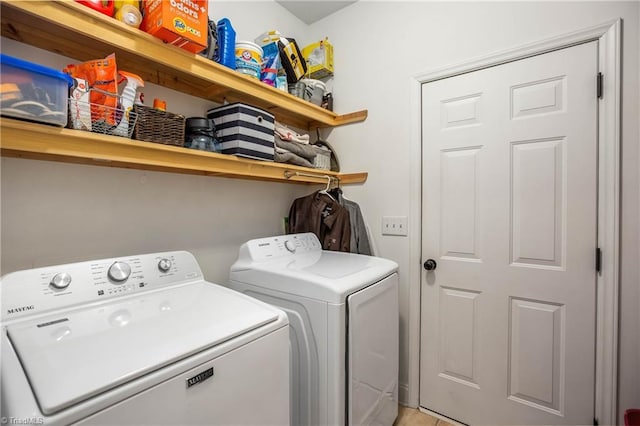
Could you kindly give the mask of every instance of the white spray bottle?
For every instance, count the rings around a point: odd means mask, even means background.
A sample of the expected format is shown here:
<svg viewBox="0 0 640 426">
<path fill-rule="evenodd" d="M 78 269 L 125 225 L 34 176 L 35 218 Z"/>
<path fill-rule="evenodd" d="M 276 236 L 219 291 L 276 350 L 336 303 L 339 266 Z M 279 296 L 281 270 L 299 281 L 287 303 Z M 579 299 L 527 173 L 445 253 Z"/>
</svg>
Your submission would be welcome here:
<svg viewBox="0 0 640 426">
<path fill-rule="evenodd" d="M 120 122 L 113 131 L 113 134 L 126 137 L 128 136 L 130 121 L 130 111 L 132 110 L 138 87 L 144 87 L 144 82 L 140 77 L 135 74 L 123 71 L 117 71 L 127 81 L 121 95 L 121 108 L 123 112 L 123 115 Z"/>
</svg>

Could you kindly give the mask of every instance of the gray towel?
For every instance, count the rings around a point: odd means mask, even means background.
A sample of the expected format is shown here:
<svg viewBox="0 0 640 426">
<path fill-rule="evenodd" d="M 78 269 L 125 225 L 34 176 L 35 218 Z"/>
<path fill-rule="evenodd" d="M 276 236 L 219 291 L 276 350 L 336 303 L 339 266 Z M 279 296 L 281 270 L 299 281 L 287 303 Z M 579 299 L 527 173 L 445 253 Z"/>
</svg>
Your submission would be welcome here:
<svg viewBox="0 0 640 426">
<path fill-rule="evenodd" d="M 313 168 L 313 164 L 307 160 L 291 152 L 284 150 L 284 152 L 281 152 L 277 149 L 274 154 L 274 160 L 275 162 L 291 164 L 306 167 Z"/>
<path fill-rule="evenodd" d="M 312 163 L 316 155 L 315 149 L 311 146 L 296 142 L 291 142 L 283 140 L 276 134 L 275 137 L 275 143 L 276 147 L 282 148 L 297 155 L 306 159 Z"/>
</svg>

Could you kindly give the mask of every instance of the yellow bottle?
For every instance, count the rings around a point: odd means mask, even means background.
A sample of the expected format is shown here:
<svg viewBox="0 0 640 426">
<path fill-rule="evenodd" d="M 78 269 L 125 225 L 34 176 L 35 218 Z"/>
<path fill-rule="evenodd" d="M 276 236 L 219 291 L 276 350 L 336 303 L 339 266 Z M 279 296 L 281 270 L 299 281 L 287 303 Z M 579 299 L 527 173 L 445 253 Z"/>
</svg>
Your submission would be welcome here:
<svg viewBox="0 0 640 426">
<path fill-rule="evenodd" d="M 138 8 L 139 10 L 139 0 L 115 0 L 114 3 L 114 7 L 116 11 L 117 11 L 122 8 L 123 5 L 129 4 Z"/>
<path fill-rule="evenodd" d="M 115 13 L 115 18 L 128 25 L 137 28 L 140 26 L 142 19 L 142 15 L 139 9 L 139 0 L 115 0 L 114 4 L 116 12 Z"/>
</svg>

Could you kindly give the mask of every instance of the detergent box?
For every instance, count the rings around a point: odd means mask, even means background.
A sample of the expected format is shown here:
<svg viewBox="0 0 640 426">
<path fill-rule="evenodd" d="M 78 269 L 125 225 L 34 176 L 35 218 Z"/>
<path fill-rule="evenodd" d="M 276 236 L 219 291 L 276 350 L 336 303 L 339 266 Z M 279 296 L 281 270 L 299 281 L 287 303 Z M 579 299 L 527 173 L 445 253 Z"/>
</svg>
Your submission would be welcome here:
<svg viewBox="0 0 640 426">
<path fill-rule="evenodd" d="M 326 39 L 309 45 L 305 47 L 302 52 L 303 56 L 307 63 L 310 77 L 316 79 L 332 76 L 334 72 L 333 45 Z"/>
<path fill-rule="evenodd" d="M 198 53 L 207 48 L 208 38 L 208 0 L 145 0 L 144 5 L 144 17 L 141 26 L 142 30 L 159 38 L 165 42 L 177 46 L 194 53 Z"/>
</svg>

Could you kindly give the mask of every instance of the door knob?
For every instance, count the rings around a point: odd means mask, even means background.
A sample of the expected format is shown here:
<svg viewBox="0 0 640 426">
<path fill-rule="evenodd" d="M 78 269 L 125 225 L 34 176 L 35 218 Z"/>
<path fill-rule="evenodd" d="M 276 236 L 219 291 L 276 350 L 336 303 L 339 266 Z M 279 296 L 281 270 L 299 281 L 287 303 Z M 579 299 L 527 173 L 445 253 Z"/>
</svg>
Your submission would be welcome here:
<svg viewBox="0 0 640 426">
<path fill-rule="evenodd" d="M 424 263 L 423 265 L 425 270 L 430 271 L 435 270 L 437 266 L 437 264 L 435 260 L 431 259 L 427 259 Z"/>
</svg>

